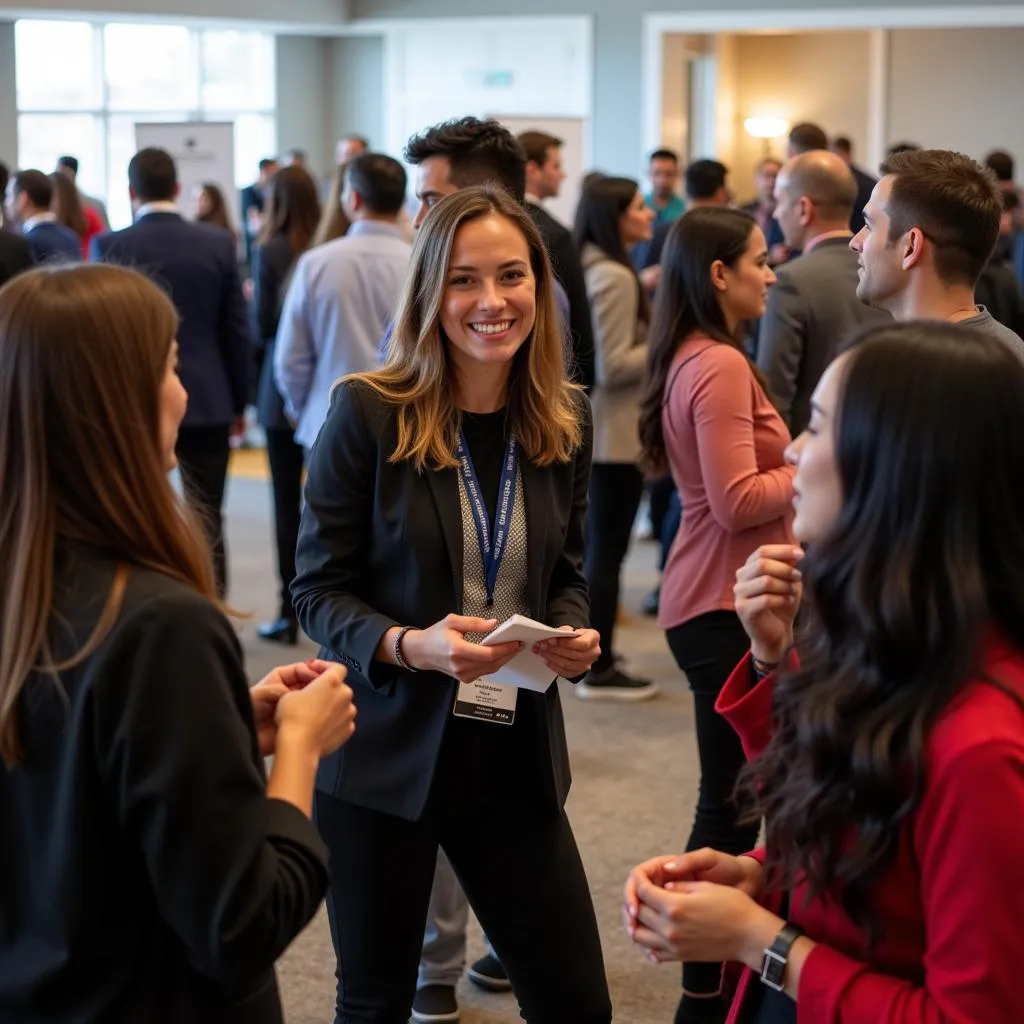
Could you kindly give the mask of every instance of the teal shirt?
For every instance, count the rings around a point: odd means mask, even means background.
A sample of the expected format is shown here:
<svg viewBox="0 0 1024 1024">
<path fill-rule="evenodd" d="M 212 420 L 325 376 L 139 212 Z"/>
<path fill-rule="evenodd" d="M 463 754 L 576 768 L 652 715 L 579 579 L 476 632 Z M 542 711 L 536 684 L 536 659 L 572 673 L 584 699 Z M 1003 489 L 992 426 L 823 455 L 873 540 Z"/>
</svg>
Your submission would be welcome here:
<svg viewBox="0 0 1024 1024">
<path fill-rule="evenodd" d="M 685 212 L 685 202 L 678 194 L 674 194 L 667 205 L 660 209 L 655 205 L 653 192 L 645 196 L 646 203 L 656 214 L 656 223 L 672 222 L 680 218 Z"/>
</svg>

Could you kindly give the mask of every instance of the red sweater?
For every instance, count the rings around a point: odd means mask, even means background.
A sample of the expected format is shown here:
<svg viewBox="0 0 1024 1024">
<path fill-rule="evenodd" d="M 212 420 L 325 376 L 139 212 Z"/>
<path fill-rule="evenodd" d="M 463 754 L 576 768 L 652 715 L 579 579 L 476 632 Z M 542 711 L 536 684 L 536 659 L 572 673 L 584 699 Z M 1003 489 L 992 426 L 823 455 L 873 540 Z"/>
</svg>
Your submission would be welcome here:
<svg viewBox="0 0 1024 1024">
<path fill-rule="evenodd" d="M 1019 704 L 995 686 L 978 678 L 969 683 L 935 723 L 927 746 L 924 790 L 918 806 L 901 824 L 897 852 L 887 872 L 870 893 L 874 911 L 884 923 L 884 935 L 868 954 L 864 952 L 863 936 L 836 901 L 822 896 L 805 906 L 806 887 L 798 885 L 792 895 L 789 917 L 819 944 L 806 960 L 798 987 L 797 1014 L 798 1024 L 1013 1024 L 1024 1020 L 1024 712 Z M 739 734 L 749 759 L 762 750 L 770 736 L 772 676 L 753 687 L 749 659 L 744 660 L 726 683 L 716 707 Z M 1024 655 L 998 640 L 986 650 L 983 671 L 1024 698 Z M 739 1020 L 745 993 L 759 981 L 746 970 L 732 1008 L 730 1024 Z"/>
</svg>

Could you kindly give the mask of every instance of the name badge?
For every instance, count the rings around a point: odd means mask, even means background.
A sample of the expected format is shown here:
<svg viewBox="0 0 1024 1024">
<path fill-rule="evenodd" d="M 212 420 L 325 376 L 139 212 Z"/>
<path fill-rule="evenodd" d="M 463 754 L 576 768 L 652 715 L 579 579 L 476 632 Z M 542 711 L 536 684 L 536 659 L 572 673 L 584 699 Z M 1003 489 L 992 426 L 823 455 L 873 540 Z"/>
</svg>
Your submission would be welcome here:
<svg viewBox="0 0 1024 1024">
<path fill-rule="evenodd" d="M 459 684 L 454 706 L 453 714 L 458 717 L 500 724 L 511 725 L 514 721 L 518 692 L 517 688 L 489 682 L 486 676 L 473 682 Z"/>
</svg>

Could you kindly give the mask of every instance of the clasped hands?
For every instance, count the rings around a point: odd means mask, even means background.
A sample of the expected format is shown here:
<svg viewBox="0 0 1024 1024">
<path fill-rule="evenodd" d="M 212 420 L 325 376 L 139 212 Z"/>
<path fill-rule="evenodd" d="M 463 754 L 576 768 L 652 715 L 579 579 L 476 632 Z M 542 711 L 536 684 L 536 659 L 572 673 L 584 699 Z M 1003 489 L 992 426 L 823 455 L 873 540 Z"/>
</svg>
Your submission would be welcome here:
<svg viewBox="0 0 1024 1024">
<path fill-rule="evenodd" d="M 750 857 L 735 857 L 708 848 L 686 854 L 655 857 L 633 868 L 625 887 L 623 914 L 626 931 L 652 962 L 693 961 L 705 962 L 732 961 L 758 968 L 763 949 L 770 945 L 783 922 L 757 902 L 764 881 L 761 863 Z"/>
<path fill-rule="evenodd" d="M 462 682 L 471 682 L 499 670 L 522 651 L 524 644 L 516 642 L 488 646 L 467 641 L 465 633 L 489 633 L 497 627 L 498 620 L 451 614 L 426 629 L 408 631 L 402 641 L 403 658 L 414 669 L 439 671 Z M 553 637 L 535 644 L 532 650 L 542 658 L 552 674 L 571 678 L 587 671 L 600 655 L 599 635 L 595 630 L 561 626 L 561 630 L 579 633 L 564 639 Z"/>
</svg>

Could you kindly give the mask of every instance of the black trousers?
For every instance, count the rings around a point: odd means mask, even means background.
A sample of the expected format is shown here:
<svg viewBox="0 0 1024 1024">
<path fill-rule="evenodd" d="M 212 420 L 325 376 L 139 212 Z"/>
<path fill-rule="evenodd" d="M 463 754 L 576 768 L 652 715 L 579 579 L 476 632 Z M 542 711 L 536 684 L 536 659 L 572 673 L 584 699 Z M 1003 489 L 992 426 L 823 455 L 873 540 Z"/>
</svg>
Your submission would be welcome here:
<svg viewBox="0 0 1024 1024">
<path fill-rule="evenodd" d="M 740 810 L 733 799 L 737 777 L 746 761 L 739 738 L 727 721 L 715 711 L 715 702 L 726 680 L 749 649 L 751 643 L 734 611 L 712 611 L 667 631 L 668 644 L 680 669 L 685 672 L 694 697 L 695 722 L 701 775 L 695 818 L 686 851 L 710 847 L 736 856 L 755 847 L 759 830 L 757 825 L 739 825 Z M 683 969 L 683 985 L 688 992 L 716 992 L 720 983 L 720 964 L 686 963 Z"/>
<path fill-rule="evenodd" d="M 295 442 L 293 429 L 266 428 L 266 442 L 273 496 L 274 520 L 280 588 L 279 617 L 293 619 L 295 615 L 290 592 L 290 586 L 295 576 L 295 557 L 301 516 L 302 480 L 305 453 L 303 447 Z"/>
<path fill-rule="evenodd" d="M 507 747 L 507 733 L 519 727 L 453 719 L 445 736 L 428 805 L 419 822 L 352 805 L 318 791 L 315 800 L 316 824 L 330 851 L 331 884 L 326 904 L 337 958 L 337 1024 L 408 1024 L 439 845 L 444 849 L 514 988 L 524 1019 L 534 1024 L 609 1024 L 612 1014 L 595 914 L 585 873 L 566 814 L 545 803 L 529 780 L 528 759 Z"/>
<path fill-rule="evenodd" d="M 223 598 L 227 587 L 227 560 L 224 536 L 223 506 L 230 453 L 230 427 L 226 424 L 222 426 L 182 426 L 179 430 L 176 451 L 185 499 L 201 519 L 212 548 L 218 593 Z"/>
<path fill-rule="evenodd" d="M 628 551 L 633 525 L 642 495 L 644 486 L 642 474 L 635 465 L 624 463 L 595 463 L 592 468 L 587 527 L 585 569 L 590 599 L 590 624 L 600 635 L 601 655 L 591 669 L 595 672 L 602 672 L 612 664 L 614 653 L 614 629 L 620 594 L 620 577 L 622 564 Z"/>
</svg>

